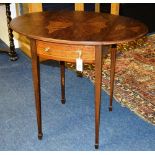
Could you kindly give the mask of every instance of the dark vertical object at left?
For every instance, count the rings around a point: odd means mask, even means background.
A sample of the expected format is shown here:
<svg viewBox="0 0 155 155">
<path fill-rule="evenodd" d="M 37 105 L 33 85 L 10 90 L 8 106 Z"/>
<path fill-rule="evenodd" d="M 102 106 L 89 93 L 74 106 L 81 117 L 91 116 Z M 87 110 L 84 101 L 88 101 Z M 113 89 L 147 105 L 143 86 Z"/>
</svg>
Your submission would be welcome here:
<svg viewBox="0 0 155 155">
<path fill-rule="evenodd" d="M 15 51 L 14 40 L 13 39 L 13 35 L 12 31 L 13 31 L 10 27 L 10 23 L 12 19 L 11 18 L 10 4 L 9 3 L 5 3 L 6 9 L 7 23 L 8 27 L 8 31 L 10 44 L 10 49 L 8 53 L 10 57 L 10 60 L 14 61 L 18 59 L 17 55 Z"/>
</svg>

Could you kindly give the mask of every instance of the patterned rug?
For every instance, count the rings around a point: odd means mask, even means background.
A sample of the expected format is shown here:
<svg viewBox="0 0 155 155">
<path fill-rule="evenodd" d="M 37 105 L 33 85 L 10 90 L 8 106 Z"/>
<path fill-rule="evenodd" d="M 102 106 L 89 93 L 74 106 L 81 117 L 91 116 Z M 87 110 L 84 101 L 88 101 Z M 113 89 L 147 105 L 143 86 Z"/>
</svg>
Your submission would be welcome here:
<svg viewBox="0 0 155 155">
<path fill-rule="evenodd" d="M 114 98 L 123 106 L 128 108 L 136 114 L 146 121 L 155 125 L 155 34 L 144 38 L 142 38 L 136 41 L 118 45 L 118 49 L 116 59 L 116 68 L 115 81 Z M 109 54 L 104 56 L 104 61 L 102 75 L 102 86 L 103 90 L 109 94 L 109 90 L 110 56 Z M 85 64 L 84 67 L 83 76 L 89 78 L 94 84 L 94 65 Z M 70 69 L 75 70 L 75 64 L 67 63 L 66 66 Z"/>
</svg>

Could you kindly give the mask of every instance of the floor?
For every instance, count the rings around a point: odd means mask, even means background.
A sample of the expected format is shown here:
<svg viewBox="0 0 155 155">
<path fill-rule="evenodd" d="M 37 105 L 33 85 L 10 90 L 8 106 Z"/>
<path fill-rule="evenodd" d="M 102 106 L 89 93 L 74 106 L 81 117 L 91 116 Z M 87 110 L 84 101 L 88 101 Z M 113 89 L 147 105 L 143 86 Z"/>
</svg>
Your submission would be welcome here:
<svg viewBox="0 0 155 155">
<path fill-rule="evenodd" d="M 0 53 L 0 150 L 75 150 L 73 151 L 80 150 L 95 150 L 94 147 L 94 86 L 88 79 L 77 77 L 75 73 L 69 70 L 66 70 L 66 104 L 62 106 L 60 99 L 60 78 L 59 76 L 60 72 L 58 63 L 54 62 L 45 62 L 41 64 L 41 78 L 42 108 L 43 130 L 43 138 L 41 141 L 37 139 L 37 131 L 36 118 L 31 70 L 31 60 L 18 49 L 17 50 L 19 57 L 19 61 L 11 62 L 6 54 Z M 141 151 L 146 150 L 152 151 L 155 150 L 155 126 L 145 122 L 128 109 L 123 107 L 114 100 L 114 107 L 112 112 L 108 111 L 109 96 L 103 91 L 102 94 L 101 115 L 100 132 L 100 145 L 99 150 L 106 151 L 130 151 L 137 150 Z"/>
</svg>

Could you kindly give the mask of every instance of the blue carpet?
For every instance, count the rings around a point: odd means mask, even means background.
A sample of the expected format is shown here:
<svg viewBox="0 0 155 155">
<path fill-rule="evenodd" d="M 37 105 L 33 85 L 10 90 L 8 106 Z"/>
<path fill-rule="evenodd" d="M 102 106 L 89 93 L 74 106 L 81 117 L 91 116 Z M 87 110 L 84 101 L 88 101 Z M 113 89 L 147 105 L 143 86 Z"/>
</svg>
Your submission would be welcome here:
<svg viewBox="0 0 155 155">
<path fill-rule="evenodd" d="M 66 70 L 66 104 L 62 105 L 60 101 L 60 83 L 59 79 L 60 75 L 58 62 L 45 62 L 41 64 L 41 82 L 42 104 L 43 134 L 43 138 L 41 141 L 37 139 L 37 130 L 33 88 L 31 70 L 31 60 L 20 51 L 17 48 L 17 52 L 19 56 L 19 61 L 11 62 L 6 54 L 0 53 L 0 150 L 95 150 L 94 147 L 94 86 L 88 79 L 77 77 L 75 73 L 69 70 Z M 106 93 L 102 91 L 101 117 L 100 132 L 100 145 L 99 150 L 104 150 L 108 151 L 117 150 L 129 151 L 127 150 L 155 150 L 155 126 L 152 125 L 146 122 L 141 119 L 128 109 L 123 107 L 118 103 L 114 101 L 114 105 L 113 112 L 108 112 L 109 97 Z"/>
</svg>

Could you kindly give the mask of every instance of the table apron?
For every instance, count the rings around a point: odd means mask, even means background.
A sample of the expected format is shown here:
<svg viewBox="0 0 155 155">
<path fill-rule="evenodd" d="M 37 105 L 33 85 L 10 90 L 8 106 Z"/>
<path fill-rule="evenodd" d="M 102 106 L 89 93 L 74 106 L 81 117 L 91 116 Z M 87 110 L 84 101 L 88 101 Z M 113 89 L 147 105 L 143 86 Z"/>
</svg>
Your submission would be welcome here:
<svg viewBox="0 0 155 155">
<path fill-rule="evenodd" d="M 36 43 L 37 47 L 37 53 L 39 56 L 40 57 L 55 60 L 60 61 L 73 62 L 77 61 L 75 60 L 80 57 L 83 61 L 83 62 L 88 63 L 94 63 L 95 59 L 95 46 L 79 45 L 69 45 L 57 43 L 46 42 L 44 41 L 38 41 L 37 39 Z M 79 55 L 79 51 L 81 51 L 81 56 Z"/>
</svg>

